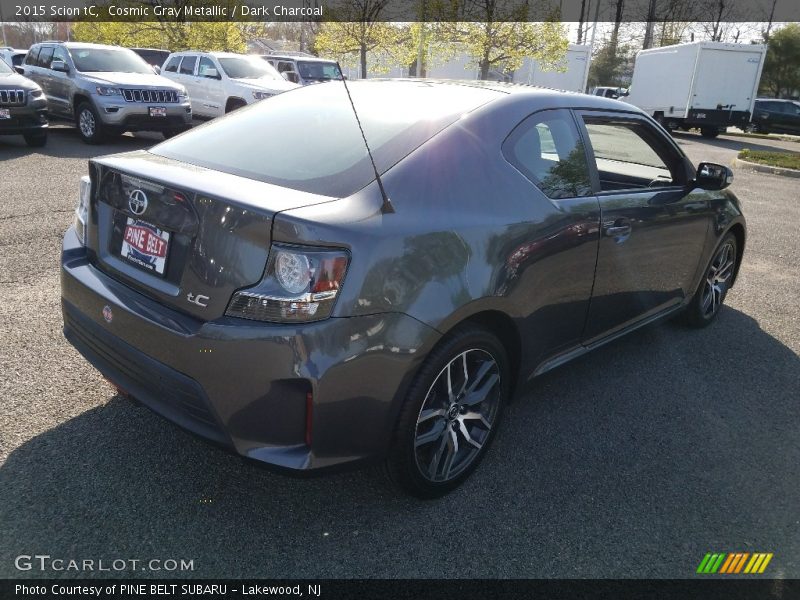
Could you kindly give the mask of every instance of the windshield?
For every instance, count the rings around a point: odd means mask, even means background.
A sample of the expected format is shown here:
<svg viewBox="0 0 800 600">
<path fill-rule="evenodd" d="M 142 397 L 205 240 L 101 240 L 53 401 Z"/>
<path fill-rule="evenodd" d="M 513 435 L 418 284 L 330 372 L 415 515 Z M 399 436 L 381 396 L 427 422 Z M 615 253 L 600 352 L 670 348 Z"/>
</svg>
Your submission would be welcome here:
<svg viewBox="0 0 800 600">
<path fill-rule="evenodd" d="M 0 59 L 0 73 L 13 73 L 13 70 L 8 66 L 4 60 Z"/>
<path fill-rule="evenodd" d="M 259 78 L 274 79 L 282 79 L 278 72 L 268 63 L 260 58 L 242 57 L 224 57 L 218 59 L 224 72 L 231 78 L 236 79 L 255 79 Z"/>
<path fill-rule="evenodd" d="M 81 72 L 118 72 L 148 74 L 153 74 L 152 68 L 139 56 L 131 50 L 122 49 L 72 48 L 70 52 L 77 70 Z"/>
<path fill-rule="evenodd" d="M 347 197 L 374 180 L 374 173 L 350 103 L 341 81 L 296 89 L 241 109 L 154 147 L 151 152 L 161 156 L 290 188 L 333 197 Z M 385 171 L 434 135 L 470 111 L 502 94 L 492 90 L 457 85 L 424 83 L 410 80 L 389 82 L 353 82 L 350 90 L 379 172 Z"/>
<path fill-rule="evenodd" d="M 331 62 L 311 61 L 298 61 L 297 66 L 300 76 L 304 79 L 324 80 L 339 79 L 341 74 L 336 64 Z"/>
</svg>

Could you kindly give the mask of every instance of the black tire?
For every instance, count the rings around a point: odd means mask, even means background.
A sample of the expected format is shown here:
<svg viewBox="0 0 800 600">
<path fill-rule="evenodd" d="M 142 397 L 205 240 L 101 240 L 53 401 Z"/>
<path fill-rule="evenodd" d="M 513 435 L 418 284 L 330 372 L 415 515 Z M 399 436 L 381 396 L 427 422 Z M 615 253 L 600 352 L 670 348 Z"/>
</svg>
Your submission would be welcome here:
<svg viewBox="0 0 800 600">
<path fill-rule="evenodd" d="M 240 99 L 229 99 L 226 104 L 225 114 L 226 114 L 234 111 L 247 105 L 246 102 Z"/>
<path fill-rule="evenodd" d="M 719 134 L 719 129 L 716 127 L 701 127 L 700 129 L 702 137 L 711 139 L 716 138 Z"/>
<path fill-rule="evenodd" d="M 46 145 L 47 141 L 47 134 L 46 130 L 41 132 L 31 133 L 27 133 L 23 136 L 27 145 L 30 147 L 42 147 Z"/>
<path fill-rule="evenodd" d="M 715 250 L 710 261 L 705 270 L 699 286 L 684 313 L 684 322 L 693 327 L 706 327 L 716 319 L 722 307 L 732 282 L 736 267 L 738 255 L 738 247 L 736 237 L 730 232 L 723 239 Z"/>
<path fill-rule="evenodd" d="M 483 458 L 495 435 L 511 388 L 509 364 L 505 348 L 494 335 L 482 328 L 466 324 L 449 333 L 426 358 L 409 389 L 399 416 L 386 465 L 390 477 L 395 484 L 412 495 L 422 498 L 437 498 L 455 489 L 471 474 Z M 450 387 L 452 394 L 448 393 L 447 368 L 450 364 Z"/>
<path fill-rule="evenodd" d="M 82 140 L 89 144 L 99 144 L 106 140 L 107 134 L 106 129 L 92 104 L 88 102 L 83 102 L 76 108 L 75 120 L 78 133 Z"/>
</svg>

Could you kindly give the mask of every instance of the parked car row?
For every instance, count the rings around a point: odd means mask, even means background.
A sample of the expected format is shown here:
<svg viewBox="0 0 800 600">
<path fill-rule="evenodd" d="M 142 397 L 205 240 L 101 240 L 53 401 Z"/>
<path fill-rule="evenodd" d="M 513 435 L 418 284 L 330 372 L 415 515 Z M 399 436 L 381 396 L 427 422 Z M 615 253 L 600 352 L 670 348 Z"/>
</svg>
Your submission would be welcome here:
<svg viewBox="0 0 800 600">
<path fill-rule="evenodd" d="M 304 55 L 292 56 L 250 56 L 232 53 L 191 51 L 170 53 L 165 50 L 145 48 L 130 49 L 114 46 L 73 42 L 48 41 L 35 44 L 27 51 L 4 48 L 0 86 L 0 133 L 23 134 L 30 145 L 44 145 L 47 137 L 48 118 L 74 121 L 80 136 L 86 143 L 99 143 L 111 136 L 133 131 L 156 131 L 168 138 L 191 128 L 193 116 L 213 118 L 300 86 L 340 78 L 341 74 L 336 63 Z"/>
</svg>

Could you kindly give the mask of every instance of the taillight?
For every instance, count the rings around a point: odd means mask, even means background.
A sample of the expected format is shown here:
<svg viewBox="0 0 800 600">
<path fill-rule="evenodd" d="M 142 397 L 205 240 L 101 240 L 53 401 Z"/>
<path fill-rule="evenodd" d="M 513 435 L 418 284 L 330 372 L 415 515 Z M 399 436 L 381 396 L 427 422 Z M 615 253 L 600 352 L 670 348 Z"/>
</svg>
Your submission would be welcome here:
<svg viewBox="0 0 800 600">
<path fill-rule="evenodd" d="M 229 316 L 261 321 L 282 322 L 305 322 L 321 320 L 330 316 L 338 293 L 342 285 L 349 261 L 349 256 L 346 251 L 272 244 L 264 277 L 260 283 L 253 287 L 235 293 L 225 313 Z"/>
<path fill-rule="evenodd" d="M 75 217 L 74 222 L 75 230 L 81 244 L 85 245 L 86 229 L 86 225 L 88 221 L 88 217 L 91 189 L 91 181 L 89 176 L 82 176 L 80 182 L 79 199 L 75 211 Z"/>
</svg>

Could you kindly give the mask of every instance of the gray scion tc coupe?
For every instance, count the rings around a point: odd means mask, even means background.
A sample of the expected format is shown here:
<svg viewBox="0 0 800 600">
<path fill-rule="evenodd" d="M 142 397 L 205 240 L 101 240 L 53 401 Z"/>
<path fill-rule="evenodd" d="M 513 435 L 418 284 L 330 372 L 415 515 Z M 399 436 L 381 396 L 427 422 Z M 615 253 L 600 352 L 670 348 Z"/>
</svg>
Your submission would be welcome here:
<svg viewBox="0 0 800 600">
<path fill-rule="evenodd" d="M 727 188 L 733 177 L 728 167 L 702 162 L 697 170 L 661 126 L 636 108 L 612 99 L 526 87 L 414 80 L 350 82 L 349 87 L 375 169 L 342 81 L 300 88 L 240 110 L 149 149 L 93 159 L 81 184 L 75 219 L 63 242 L 61 285 L 65 337 L 113 384 L 162 416 L 241 455 L 288 471 L 307 472 L 376 461 L 384 462 L 393 480 L 411 494 L 433 498 L 456 488 L 478 466 L 499 426 L 505 403 L 533 377 L 639 327 L 679 312 L 690 325 L 705 326 L 715 319 L 739 270 L 747 232 L 738 200 Z"/>
</svg>

